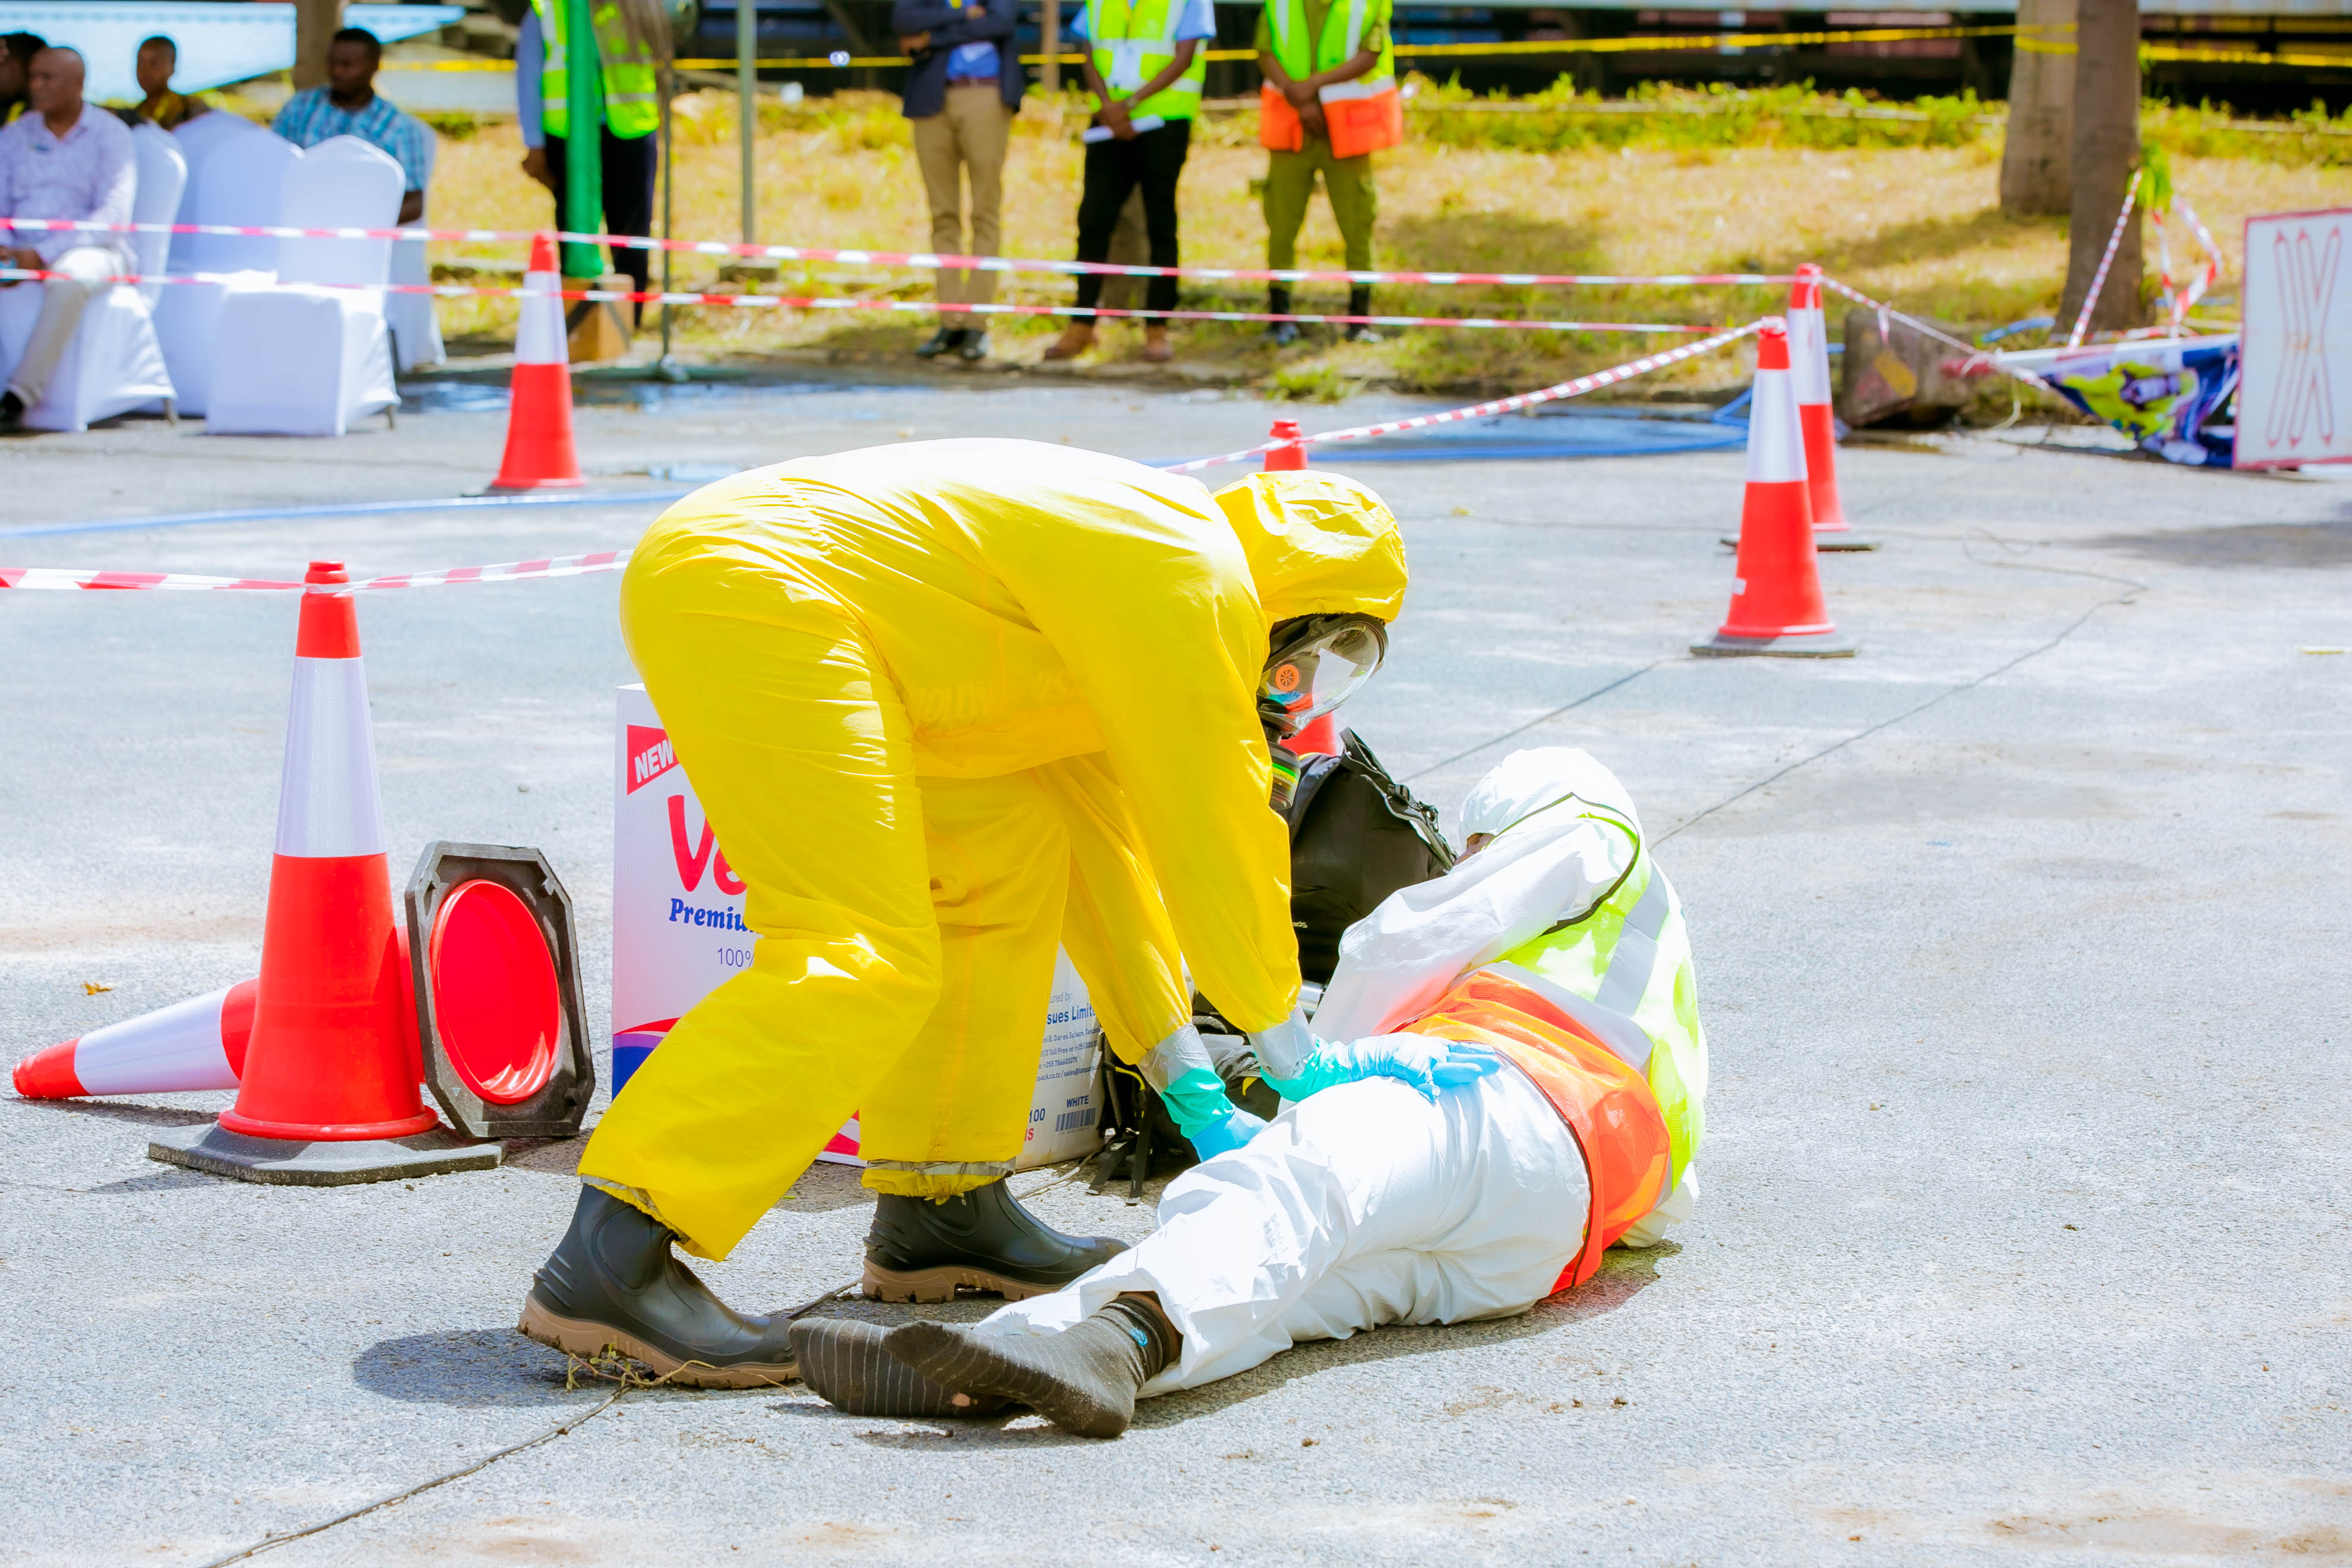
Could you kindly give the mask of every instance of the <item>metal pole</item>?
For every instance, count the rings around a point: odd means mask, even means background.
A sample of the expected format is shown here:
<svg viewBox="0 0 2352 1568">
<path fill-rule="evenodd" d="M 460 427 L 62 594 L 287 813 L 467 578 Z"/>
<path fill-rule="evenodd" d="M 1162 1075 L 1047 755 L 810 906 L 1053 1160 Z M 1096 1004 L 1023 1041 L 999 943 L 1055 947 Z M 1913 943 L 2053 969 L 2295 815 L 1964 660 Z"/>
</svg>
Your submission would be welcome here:
<svg viewBox="0 0 2352 1568">
<path fill-rule="evenodd" d="M 1040 11 L 1041 31 L 1041 51 L 1044 57 L 1041 71 L 1041 85 L 1049 104 L 1057 103 L 1060 90 L 1060 0 L 1043 0 Z"/>
<path fill-rule="evenodd" d="M 660 74 L 662 214 L 661 235 L 666 243 L 673 235 L 674 178 L 673 98 L 676 79 L 672 69 L 665 65 Z M 661 307 L 662 350 L 656 368 L 665 380 L 681 382 L 688 379 L 686 372 L 674 357 L 672 341 L 672 306 L 666 299 Z M 666 244 L 661 253 L 661 290 L 666 296 L 673 290 L 673 253 Z"/>
<path fill-rule="evenodd" d="M 564 226 L 573 232 L 598 233 L 604 229 L 601 169 L 603 86 L 589 0 L 563 0 L 563 36 L 559 45 L 563 51 L 566 89 L 566 190 L 563 206 Z M 574 243 L 563 247 L 563 270 L 566 277 L 592 279 L 603 275 L 604 264 L 597 247 Z"/>
<path fill-rule="evenodd" d="M 736 0 L 737 57 L 739 78 L 739 138 L 740 144 L 740 240 L 746 245 L 756 244 L 755 180 L 757 16 L 756 0 Z"/>
</svg>

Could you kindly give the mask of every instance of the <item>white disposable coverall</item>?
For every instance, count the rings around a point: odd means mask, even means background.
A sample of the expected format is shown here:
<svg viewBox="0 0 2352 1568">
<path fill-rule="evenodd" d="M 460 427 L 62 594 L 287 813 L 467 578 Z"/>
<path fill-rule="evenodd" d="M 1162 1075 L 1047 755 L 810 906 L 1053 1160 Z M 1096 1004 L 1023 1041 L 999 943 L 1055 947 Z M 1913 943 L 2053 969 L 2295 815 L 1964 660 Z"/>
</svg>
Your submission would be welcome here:
<svg viewBox="0 0 2352 1568">
<path fill-rule="evenodd" d="M 1204 1384 L 1250 1369 L 1299 1342 L 1342 1337 L 1386 1323 L 1444 1323 L 1516 1315 L 1547 1296 L 1580 1247 L 1590 1198 L 1582 1156 L 1558 1111 L 1525 1075 L 1508 1067 L 1470 1086 L 1440 1093 L 1433 1103 L 1398 1080 L 1373 1079 L 1332 1088 L 1286 1110 L 1247 1144 L 1188 1170 L 1169 1185 L 1157 1210 L 1160 1228 L 1138 1246 L 1055 1293 L 1006 1305 L 978 1326 L 982 1334 L 1046 1333 L 1068 1329 L 1121 1292 L 1153 1292 L 1184 1340 L 1181 1357 L 1143 1387 L 1147 1396 Z"/>
</svg>

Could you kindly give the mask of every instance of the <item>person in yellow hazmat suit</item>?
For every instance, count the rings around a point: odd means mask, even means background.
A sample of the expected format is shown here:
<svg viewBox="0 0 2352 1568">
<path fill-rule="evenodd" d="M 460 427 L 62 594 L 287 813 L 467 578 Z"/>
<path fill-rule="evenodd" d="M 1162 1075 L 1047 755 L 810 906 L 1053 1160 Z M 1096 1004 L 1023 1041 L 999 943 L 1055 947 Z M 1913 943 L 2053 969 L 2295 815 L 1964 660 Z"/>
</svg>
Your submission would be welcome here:
<svg viewBox="0 0 2352 1568">
<path fill-rule="evenodd" d="M 788 1321 L 730 1310 L 670 1250 L 723 1259 L 854 1112 L 877 1200 L 866 1284 L 892 1299 L 944 1300 L 961 1283 L 1017 1298 L 1055 1289 L 1119 1250 L 1119 1243 L 1060 1236 L 1019 1209 L 1004 1186 L 1026 1120 L 1057 945 L 1085 979 L 1113 1050 L 1141 1066 L 1203 1156 L 1240 1144 L 1262 1123 L 1228 1101 L 1195 1032 L 1185 973 L 1251 1041 L 1269 1076 L 1428 1078 L 1428 1065 L 1313 1038 L 1300 1012 L 1285 824 L 1269 806 L 1281 739 L 1333 705 L 1376 668 L 1407 585 L 1402 542 L 1389 510 L 1361 484 L 1318 470 L 1258 474 L 1222 489 L 1086 450 L 1013 440 L 950 440 L 869 448 L 740 473 L 677 503 L 647 531 L 625 570 L 619 607 L 627 647 L 747 894 L 754 961 L 684 1016 L 605 1114 L 583 1155 L 580 1206 L 525 1300 L 521 1332 L 574 1354 L 615 1348 L 686 1384 L 743 1387 L 792 1377 Z"/>
</svg>

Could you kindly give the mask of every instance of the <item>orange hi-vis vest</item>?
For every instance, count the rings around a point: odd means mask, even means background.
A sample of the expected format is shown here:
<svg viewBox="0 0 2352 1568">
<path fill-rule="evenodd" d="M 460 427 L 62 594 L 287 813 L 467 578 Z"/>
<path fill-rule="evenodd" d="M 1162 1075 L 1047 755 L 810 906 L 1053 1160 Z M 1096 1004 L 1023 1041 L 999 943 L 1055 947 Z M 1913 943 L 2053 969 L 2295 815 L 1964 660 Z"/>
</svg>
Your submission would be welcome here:
<svg viewBox="0 0 2352 1568">
<path fill-rule="evenodd" d="M 1644 1077 L 1548 998 L 1506 974 L 1486 968 L 1465 976 L 1424 1016 L 1405 1027 L 1416 1035 L 1489 1047 L 1528 1075 L 1559 1113 L 1579 1145 L 1588 1175 L 1591 1201 L 1581 1248 L 1555 1282 L 1554 1292 L 1584 1282 L 1598 1269 L 1604 1249 L 1651 1211 L 1665 1194 L 1670 1159 L 1666 1121 Z"/>
</svg>

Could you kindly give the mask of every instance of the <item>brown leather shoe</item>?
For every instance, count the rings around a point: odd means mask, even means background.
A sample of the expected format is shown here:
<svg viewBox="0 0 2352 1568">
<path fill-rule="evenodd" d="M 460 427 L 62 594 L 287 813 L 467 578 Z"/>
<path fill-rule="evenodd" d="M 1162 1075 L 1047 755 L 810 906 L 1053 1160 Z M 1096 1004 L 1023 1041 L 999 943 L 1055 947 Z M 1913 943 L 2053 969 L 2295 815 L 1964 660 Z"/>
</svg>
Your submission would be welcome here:
<svg viewBox="0 0 2352 1568">
<path fill-rule="evenodd" d="M 1172 349 L 1169 343 L 1167 328 L 1155 326 L 1146 328 L 1142 358 L 1150 363 L 1166 363 L 1173 359 Z"/>
<path fill-rule="evenodd" d="M 1096 334 L 1092 325 L 1081 322 L 1074 322 L 1066 327 L 1059 339 L 1044 353 L 1041 360 L 1050 363 L 1076 359 L 1094 347 Z"/>
</svg>

